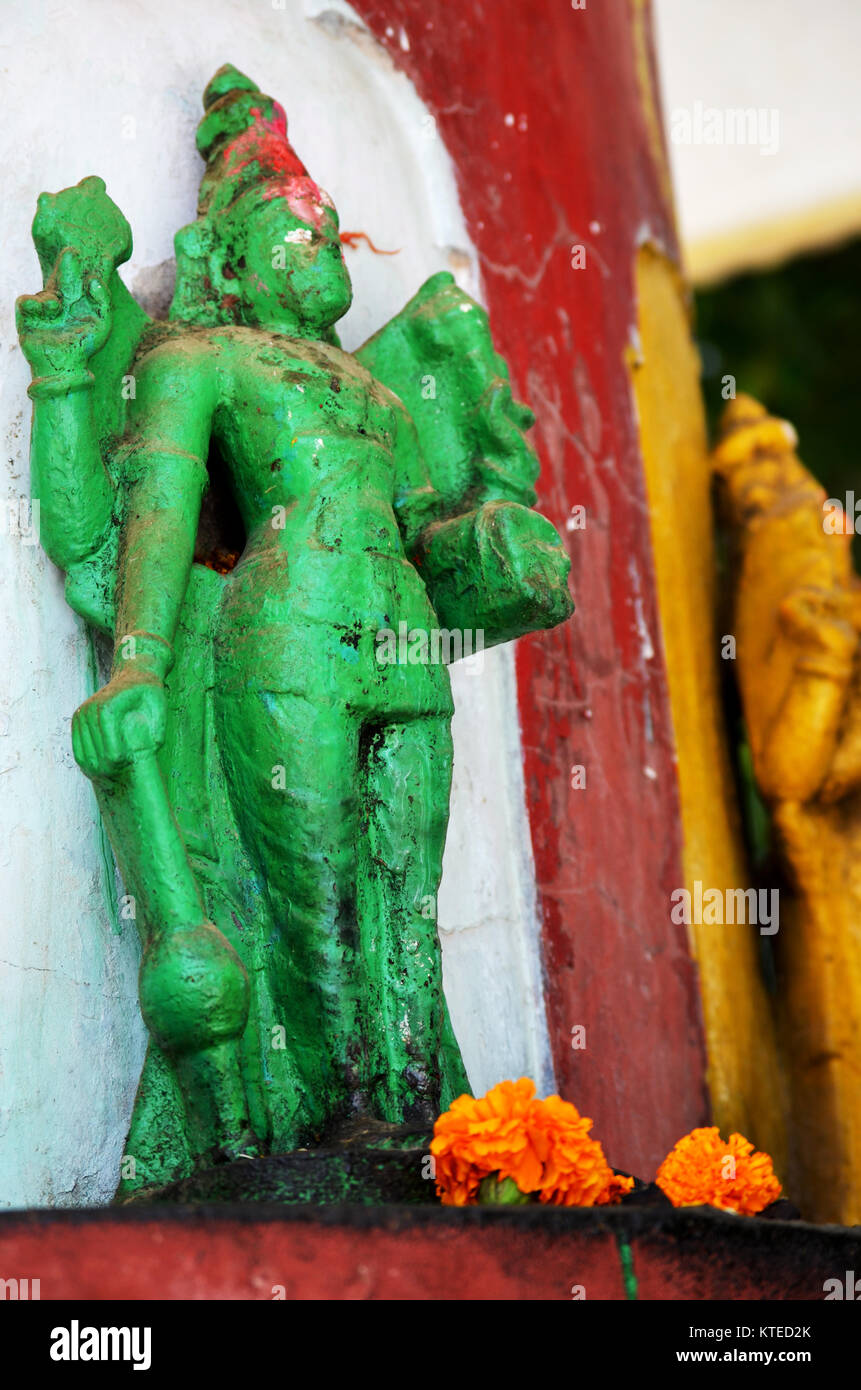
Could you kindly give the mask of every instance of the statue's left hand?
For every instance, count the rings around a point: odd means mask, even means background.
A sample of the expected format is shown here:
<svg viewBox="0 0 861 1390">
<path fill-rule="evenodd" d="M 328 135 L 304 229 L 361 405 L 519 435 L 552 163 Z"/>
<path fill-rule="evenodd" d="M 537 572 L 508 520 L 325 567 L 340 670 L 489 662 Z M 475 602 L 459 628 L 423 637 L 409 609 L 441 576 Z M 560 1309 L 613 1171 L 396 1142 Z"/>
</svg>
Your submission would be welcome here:
<svg viewBox="0 0 861 1390">
<path fill-rule="evenodd" d="M 153 674 L 126 667 L 75 712 L 72 723 L 72 738 L 74 755 L 81 769 L 89 778 L 110 777 L 145 754 L 156 752 L 164 742 L 166 723 L 166 698 L 163 683 Z"/>
<path fill-rule="evenodd" d="M 45 289 L 38 294 L 21 296 L 16 303 L 16 323 L 23 352 L 36 378 L 85 369 L 88 361 L 107 340 L 111 327 L 110 301 L 107 288 L 95 275 L 86 275 L 80 256 L 73 248 L 67 247 L 61 253 Z"/>
<path fill-rule="evenodd" d="M 428 528 L 416 560 L 440 623 L 444 628 L 481 629 L 485 646 L 513 639 L 528 632 L 553 627 L 569 619 L 574 609 L 567 583 L 571 560 L 553 524 L 536 511 L 512 501 L 494 499 L 469 512 Z"/>
<path fill-rule="evenodd" d="M 508 570 L 519 579 L 525 589 L 533 591 L 553 615 L 555 622 L 564 621 L 574 611 L 568 594 L 567 581 L 571 560 L 553 524 L 537 511 L 513 502 L 497 502 L 484 505 L 479 512 L 479 524 L 487 528 L 495 554 L 504 558 Z"/>
</svg>

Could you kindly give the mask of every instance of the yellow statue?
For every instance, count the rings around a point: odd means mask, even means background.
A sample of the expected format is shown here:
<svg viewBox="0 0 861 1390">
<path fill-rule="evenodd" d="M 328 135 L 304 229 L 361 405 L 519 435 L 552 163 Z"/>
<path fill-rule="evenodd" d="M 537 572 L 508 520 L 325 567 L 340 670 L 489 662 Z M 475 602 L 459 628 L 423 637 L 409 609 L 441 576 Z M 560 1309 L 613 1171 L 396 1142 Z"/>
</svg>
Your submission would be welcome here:
<svg viewBox="0 0 861 1390">
<path fill-rule="evenodd" d="M 861 669 L 861 586 L 851 564 L 851 528 L 796 456 L 793 427 L 772 417 L 751 397 L 740 396 L 726 407 L 713 463 L 735 553 L 731 571 L 736 672 L 757 784 L 768 806 L 787 881 L 781 892 L 779 933 L 774 937 L 778 969 L 780 1034 L 790 1084 L 792 1165 L 789 1188 L 809 1220 L 861 1223 Z"/>
</svg>

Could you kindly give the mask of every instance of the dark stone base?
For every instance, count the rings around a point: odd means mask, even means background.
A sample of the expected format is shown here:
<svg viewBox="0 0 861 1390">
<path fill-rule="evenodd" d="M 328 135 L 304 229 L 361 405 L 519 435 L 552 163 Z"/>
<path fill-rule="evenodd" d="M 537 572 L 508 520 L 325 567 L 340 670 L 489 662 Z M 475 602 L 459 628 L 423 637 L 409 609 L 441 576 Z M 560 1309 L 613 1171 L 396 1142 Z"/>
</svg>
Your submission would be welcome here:
<svg viewBox="0 0 861 1390">
<path fill-rule="evenodd" d="M 332 1134 L 324 1146 L 285 1154 L 239 1159 L 207 1167 L 158 1191 L 146 1191 L 131 1199 L 181 1204 L 258 1202 L 323 1205 L 345 1202 L 362 1205 L 401 1204 L 438 1205 L 433 1178 L 422 1175 L 428 1172 L 430 1132 L 373 1121 L 354 1121 Z"/>
<path fill-rule="evenodd" d="M 428 1170 L 430 1132 L 371 1120 L 351 1122 L 330 1135 L 327 1145 L 286 1154 L 244 1158 L 212 1165 L 163 1188 L 143 1190 L 117 1204 L 124 1205 L 152 1202 L 188 1205 L 249 1202 L 320 1206 L 346 1203 L 363 1206 L 394 1204 L 404 1205 L 439 1206 L 435 1183 Z M 620 1201 L 621 1208 L 642 1207 L 674 1210 L 668 1198 L 655 1183 L 645 1183 L 635 1177 L 635 1187 Z M 798 1220 L 800 1212 L 786 1200 L 780 1200 L 760 1214 L 760 1219 Z M 601 1216 L 607 1209 L 594 1209 Z"/>
<path fill-rule="evenodd" d="M 381 1150 L 319 1150 L 245 1160 L 241 1159 L 201 1171 L 149 1197 L 153 1200 L 169 1203 L 258 1202 L 323 1205 L 346 1202 L 367 1205 L 388 1204 L 437 1204 L 434 1181 L 421 1178 L 427 1148 L 396 1152 Z"/>
</svg>

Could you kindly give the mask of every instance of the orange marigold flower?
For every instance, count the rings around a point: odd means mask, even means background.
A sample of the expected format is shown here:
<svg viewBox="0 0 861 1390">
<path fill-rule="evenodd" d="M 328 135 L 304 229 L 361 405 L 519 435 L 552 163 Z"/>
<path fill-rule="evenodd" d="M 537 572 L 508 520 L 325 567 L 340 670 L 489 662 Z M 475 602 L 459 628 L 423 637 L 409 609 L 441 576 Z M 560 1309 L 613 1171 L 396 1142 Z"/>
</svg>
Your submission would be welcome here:
<svg viewBox="0 0 861 1390">
<path fill-rule="evenodd" d="M 494 1173 L 501 1181 L 510 1177 L 522 1193 L 535 1194 L 541 1202 L 562 1205 L 586 1205 L 614 1203 L 633 1186 L 633 1179 L 616 1177 L 607 1163 L 600 1144 L 588 1135 L 593 1121 L 580 1116 L 576 1108 L 556 1095 L 540 1101 L 534 1097 L 534 1083 L 526 1078 L 501 1083 L 479 1099 L 463 1094 L 436 1122 L 431 1151 L 435 1159 L 437 1191 L 444 1205 L 475 1204 L 481 1181 Z"/>
<path fill-rule="evenodd" d="M 771 1158 L 766 1153 L 755 1151 L 752 1143 L 738 1133 L 731 1134 L 726 1144 L 721 1138 L 717 1127 L 696 1129 L 679 1140 L 659 1168 L 656 1179 L 658 1185 L 676 1206 L 707 1204 L 743 1215 L 754 1215 L 780 1197 L 781 1185 L 774 1172 Z"/>
</svg>

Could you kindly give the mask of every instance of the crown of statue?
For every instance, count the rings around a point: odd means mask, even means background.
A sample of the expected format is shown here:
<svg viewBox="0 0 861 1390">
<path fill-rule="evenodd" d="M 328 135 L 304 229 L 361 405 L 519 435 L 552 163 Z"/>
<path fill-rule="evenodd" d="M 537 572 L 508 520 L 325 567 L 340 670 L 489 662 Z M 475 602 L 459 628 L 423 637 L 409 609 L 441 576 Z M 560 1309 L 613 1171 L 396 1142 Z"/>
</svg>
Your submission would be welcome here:
<svg viewBox="0 0 861 1390">
<path fill-rule="evenodd" d="M 200 188 L 198 212 L 201 216 L 221 211 L 250 187 L 267 183 L 284 183 L 294 179 L 308 179 L 308 173 L 288 140 L 286 114 L 279 103 L 259 90 L 254 82 L 230 64 L 224 64 L 214 75 L 205 90 L 203 98 L 205 113 L 198 127 L 196 138 L 197 148 L 208 164 Z"/>
</svg>

